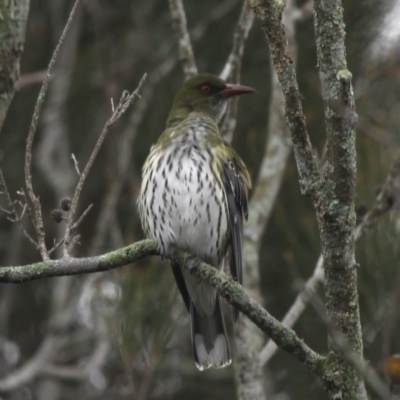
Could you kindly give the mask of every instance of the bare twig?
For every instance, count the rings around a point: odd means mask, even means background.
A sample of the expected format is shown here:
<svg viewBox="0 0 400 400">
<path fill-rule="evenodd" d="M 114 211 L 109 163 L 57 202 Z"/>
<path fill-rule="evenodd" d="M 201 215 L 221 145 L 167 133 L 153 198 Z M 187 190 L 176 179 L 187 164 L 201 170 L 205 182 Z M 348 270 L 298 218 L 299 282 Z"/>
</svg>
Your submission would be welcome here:
<svg viewBox="0 0 400 400">
<path fill-rule="evenodd" d="M 126 111 L 136 98 L 146 78 L 146 74 L 145 73 L 135 91 L 130 94 L 126 91 L 124 91 L 117 106 L 109 119 L 106 123 L 99 137 L 91 155 L 84 169 L 81 174 L 72 199 L 65 232 L 63 245 L 64 247 L 64 255 L 68 257 L 72 249 L 71 246 L 73 244 L 71 240 L 71 234 L 78 201 L 84 184 L 88 174 L 110 128 Z"/>
<path fill-rule="evenodd" d="M 54 70 L 54 75 L 48 90 L 46 104 L 42 112 L 42 128 L 40 140 L 37 147 L 37 165 L 53 191 L 56 201 L 70 194 L 77 180 L 76 175 L 70 161 L 70 141 L 68 135 L 69 119 L 67 115 L 67 102 L 70 90 L 73 69 L 75 64 L 82 23 L 83 6 L 76 11 L 74 23 L 71 27 L 62 47 L 59 52 L 57 64 Z M 61 6 L 52 2 L 51 11 L 51 19 L 53 27 L 53 41 L 57 42 L 62 24 L 63 16 L 59 11 Z M 60 225 L 57 229 L 57 236 L 63 235 L 63 229 Z"/>
<path fill-rule="evenodd" d="M 233 35 L 233 47 L 221 74 L 220 77 L 226 81 L 229 81 L 233 83 L 240 83 L 241 66 L 244 50 L 245 43 L 254 20 L 254 14 L 250 7 L 249 3 L 246 0 L 243 4 L 242 10 Z M 225 140 L 231 142 L 233 138 L 233 133 L 236 126 L 237 116 L 237 111 L 239 99 L 237 97 L 231 99 L 228 106 L 221 128 L 221 131 Z"/>
<path fill-rule="evenodd" d="M 64 238 L 61 238 L 58 242 L 54 243 L 53 247 L 49 250 L 49 255 L 50 255 L 61 246 L 64 240 Z"/>
<path fill-rule="evenodd" d="M 324 281 L 323 260 L 322 255 L 320 255 L 312 276 L 307 281 L 303 288 L 297 296 L 294 302 L 284 317 L 281 322 L 286 326 L 293 327 L 294 325 L 302 314 L 310 300 L 318 290 L 319 286 Z M 270 339 L 262 350 L 259 356 L 259 361 L 261 366 L 265 365 L 273 356 L 276 352 L 277 348 L 276 344 L 271 340 Z"/>
<path fill-rule="evenodd" d="M 79 167 L 78 161 L 77 160 L 74 154 L 72 152 L 71 156 L 71 160 L 72 159 L 74 163 L 74 167 L 78 176 L 82 175 L 81 174 Z"/>
<path fill-rule="evenodd" d="M 38 71 L 36 72 L 27 73 L 19 77 L 16 86 L 17 90 L 20 90 L 31 85 L 41 82 L 43 82 L 46 76 L 46 71 Z"/>
<path fill-rule="evenodd" d="M 16 201 L 12 201 L 2 172 L 0 169 L 0 193 L 5 195 L 8 204 L 9 210 L 0 207 L 0 210 L 4 212 L 8 215 L 11 215 L 7 219 L 14 223 L 18 223 L 21 230 L 24 236 L 37 248 L 38 244 L 28 233 L 23 226 L 22 221 L 25 214 L 29 208 L 29 206 L 26 202 L 25 192 L 21 191 L 25 199 L 24 203 L 17 202 L 23 207 L 19 216 L 15 206 Z"/>
<path fill-rule="evenodd" d="M 21 219 L 16 211 L 15 206 L 15 202 L 13 202 L 9 193 L 4 177 L 2 170 L 0 170 L 0 193 L 6 196 L 6 198 L 8 205 L 9 210 L 8 210 L 1 208 L 1 210 L 7 214 L 12 216 L 10 220 L 13 222 L 19 221 Z"/>
<path fill-rule="evenodd" d="M 97 254 L 101 249 L 107 235 L 110 231 L 111 222 L 113 218 L 119 197 L 125 181 L 130 164 L 133 148 L 132 144 L 138 130 L 140 124 L 150 101 L 156 85 L 162 77 L 169 73 L 176 63 L 176 59 L 167 59 L 148 80 L 143 90 L 142 98 L 133 111 L 128 125 L 124 131 L 120 144 L 119 155 L 116 167 L 115 176 L 118 176 L 118 179 L 113 179 L 111 185 L 107 190 L 101 205 L 101 210 L 99 214 L 102 218 L 98 218 L 95 231 L 96 235 L 94 236 L 90 246 L 89 255 Z"/>
<path fill-rule="evenodd" d="M 90 204 L 82 214 L 76 222 L 72 225 L 71 230 L 72 231 L 78 228 L 85 218 L 92 208 L 93 206 L 93 204 Z"/>
<path fill-rule="evenodd" d="M 372 224 L 376 222 L 376 219 L 393 207 L 395 200 L 394 188 L 393 186 L 395 181 L 400 175 L 400 156 L 393 162 L 388 176 L 384 183 L 381 187 L 377 196 L 375 204 L 371 208 L 366 214 L 363 218 L 360 224 L 356 227 L 355 232 L 355 240 L 361 237 L 365 232 Z"/>
<path fill-rule="evenodd" d="M 27 139 L 25 158 L 25 180 L 28 196 L 32 203 L 34 227 L 36 232 L 39 250 L 43 260 L 48 260 L 49 256 L 45 242 L 45 232 L 43 222 L 40 200 L 35 194 L 33 189 L 31 168 L 32 164 L 32 152 L 34 137 L 37 129 L 38 121 L 53 70 L 57 58 L 61 47 L 63 45 L 66 35 L 69 30 L 77 8 L 81 0 L 76 0 L 70 14 L 67 22 L 49 64 L 45 78 L 38 96 Z"/>
<path fill-rule="evenodd" d="M 197 68 L 193 53 L 193 51 L 187 27 L 187 24 L 185 12 L 182 0 L 169 0 L 169 4 L 173 26 L 173 27 L 178 38 L 179 53 L 180 59 L 182 63 L 183 68 L 185 77 L 187 79 L 197 74 Z"/>
<path fill-rule="evenodd" d="M 233 36 L 233 46 L 231 51 L 226 62 L 222 71 L 220 74 L 220 78 L 226 81 L 230 79 L 235 79 L 235 73 L 238 69 L 240 72 L 240 66 L 244 51 L 244 46 L 250 30 L 253 25 L 254 19 L 254 14 L 248 2 L 244 1 L 242 9 Z"/>
<path fill-rule="evenodd" d="M 24 236 L 37 248 L 38 247 L 38 243 L 33 239 L 25 229 L 22 230 Z"/>
</svg>

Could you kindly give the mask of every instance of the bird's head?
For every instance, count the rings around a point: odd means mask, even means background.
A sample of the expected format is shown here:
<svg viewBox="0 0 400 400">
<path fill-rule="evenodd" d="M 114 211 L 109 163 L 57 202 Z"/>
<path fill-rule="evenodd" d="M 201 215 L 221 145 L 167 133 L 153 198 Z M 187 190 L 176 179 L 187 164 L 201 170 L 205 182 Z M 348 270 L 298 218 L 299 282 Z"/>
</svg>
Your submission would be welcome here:
<svg viewBox="0 0 400 400">
<path fill-rule="evenodd" d="M 241 85 L 231 84 L 227 83 L 215 75 L 203 73 L 195 76 L 187 80 L 180 89 L 176 95 L 173 102 L 172 108 L 168 117 L 167 126 L 171 126 L 185 119 L 193 113 L 213 118 L 218 123 L 221 119 L 226 109 L 227 101 L 230 97 L 255 92 L 253 88 Z"/>
</svg>

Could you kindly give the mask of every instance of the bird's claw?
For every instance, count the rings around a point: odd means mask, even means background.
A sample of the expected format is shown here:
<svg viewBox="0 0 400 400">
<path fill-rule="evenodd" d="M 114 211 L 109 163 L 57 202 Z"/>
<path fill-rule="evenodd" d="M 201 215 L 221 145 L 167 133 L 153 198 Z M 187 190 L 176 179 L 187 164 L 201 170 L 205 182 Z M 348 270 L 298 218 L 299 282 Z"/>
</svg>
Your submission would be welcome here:
<svg viewBox="0 0 400 400">
<path fill-rule="evenodd" d="M 199 256 L 191 255 L 187 257 L 186 262 L 186 268 L 189 268 L 187 269 L 192 270 L 198 267 L 202 262 L 201 258 Z"/>
</svg>

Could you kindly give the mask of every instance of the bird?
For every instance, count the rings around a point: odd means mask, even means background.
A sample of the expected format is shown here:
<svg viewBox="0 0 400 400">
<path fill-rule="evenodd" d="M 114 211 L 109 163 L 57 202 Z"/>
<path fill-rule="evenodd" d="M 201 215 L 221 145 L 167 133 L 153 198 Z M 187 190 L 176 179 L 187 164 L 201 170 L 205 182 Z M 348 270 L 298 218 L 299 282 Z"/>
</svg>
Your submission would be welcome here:
<svg viewBox="0 0 400 400">
<path fill-rule="evenodd" d="M 230 272 L 234 280 L 242 284 L 243 222 L 248 216 L 248 194 L 251 187 L 251 179 L 245 164 L 231 145 L 222 138 L 218 125 L 226 111 L 228 99 L 232 97 L 255 92 L 251 87 L 228 83 L 213 74 L 201 73 L 187 80 L 176 94 L 166 124 L 166 128 L 152 148 L 142 168 L 142 182 L 137 202 L 142 227 L 147 237 L 156 240 L 161 257 L 174 255 L 175 248 L 191 254 L 193 266 L 202 261 L 222 271 L 226 258 L 229 262 Z M 197 369 L 221 368 L 231 364 L 231 351 L 221 307 L 221 301 L 215 289 L 191 275 L 188 268 L 183 268 L 171 261 L 172 271 L 186 307 L 190 314 L 193 356 Z M 237 320 L 238 313 L 234 311 L 234 319 Z"/>
</svg>

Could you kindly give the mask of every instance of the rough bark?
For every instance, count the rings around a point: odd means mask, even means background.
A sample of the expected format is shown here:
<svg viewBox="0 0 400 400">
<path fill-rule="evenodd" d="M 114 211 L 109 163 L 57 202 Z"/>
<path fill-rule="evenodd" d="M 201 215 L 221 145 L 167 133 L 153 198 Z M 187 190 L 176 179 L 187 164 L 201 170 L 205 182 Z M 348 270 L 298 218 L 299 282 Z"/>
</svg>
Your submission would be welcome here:
<svg viewBox="0 0 400 400">
<path fill-rule="evenodd" d="M 299 182 L 303 193 L 310 196 L 317 213 L 321 239 L 325 270 L 325 283 L 327 318 L 343 337 L 350 351 L 362 360 L 362 343 L 357 288 L 357 276 L 355 267 L 354 240 L 355 215 L 354 210 L 356 165 L 355 142 L 355 129 L 356 117 L 354 99 L 351 84 L 351 74 L 347 69 L 345 53 L 343 12 L 340 0 L 315 1 L 315 26 L 319 68 L 323 98 L 325 105 L 325 121 L 328 141 L 327 162 L 324 170 L 320 171 L 314 159 L 302 109 L 293 63 L 289 55 L 288 46 L 281 19 L 284 3 L 274 0 L 250 0 L 251 4 L 260 21 L 269 45 L 275 69 L 281 84 L 285 100 L 286 118 L 290 129 L 299 175 Z M 367 399 L 363 380 L 343 353 L 343 346 L 339 345 L 335 339 L 336 335 L 331 332 L 329 340 L 329 353 L 324 363 L 323 381 L 327 392 L 332 399 Z"/>
<path fill-rule="evenodd" d="M 301 97 L 297 82 L 294 63 L 290 57 L 288 45 L 282 20 L 282 13 L 284 9 L 285 3 L 281 1 L 271 0 L 249 0 L 252 8 L 261 23 L 261 27 L 266 37 L 270 50 L 272 61 L 279 80 L 281 85 L 285 104 L 286 120 L 289 126 L 291 133 L 291 137 L 298 170 L 300 187 L 303 194 L 308 195 L 315 199 L 319 183 L 319 173 L 312 147 L 307 130 L 304 114 L 302 110 Z"/>
<path fill-rule="evenodd" d="M 17 0 L 13 1 L 5 0 L 0 0 L 0 92 L 0 131 L 2 127 L 10 104 L 14 96 L 16 89 L 16 85 L 19 78 L 20 70 L 20 57 L 22 53 L 24 44 L 26 23 L 27 22 L 30 0 Z"/>
<path fill-rule="evenodd" d="M 347 70 L 345 47 L 345 33 L 341 0 L 319 1 L 315 2 L 315 29 L 320 80 L 325 109 L 325 123 L 328 142 L 327 161 L 323 174 L 323 184 L 320 200 L 317 204 L 317 212 L 320 229 L 325 272 L 325 289 L 327 317 L 344 335 L 350 348 L 362 358 L 363 349 L 357 289 L 357 275 L 354 248 L 354 231 L 356 218 L 354 213 L 356 168 L 355 131 L 356 115 L 353 92 L 351 82 L 352 74 Z M 331 398 L 354 399 L 367 399 L 364 383 L 362 379 L 352 366 L 351 367 L 331 334 L 329 340 L 329 354 L 326 361 L 326 372 L 325 387 Z"/>
</svg>

